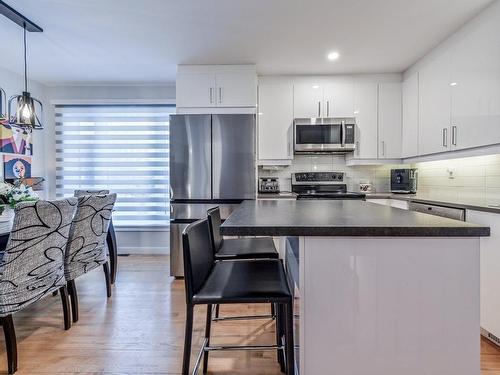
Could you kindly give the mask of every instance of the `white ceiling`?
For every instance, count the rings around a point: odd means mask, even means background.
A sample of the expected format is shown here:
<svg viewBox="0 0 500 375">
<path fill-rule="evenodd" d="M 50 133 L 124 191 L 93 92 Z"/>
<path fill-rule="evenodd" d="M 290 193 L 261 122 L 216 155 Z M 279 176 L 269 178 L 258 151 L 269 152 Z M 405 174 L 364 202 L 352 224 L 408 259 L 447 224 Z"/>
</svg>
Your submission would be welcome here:
<svg viewBox="0 0 500 375">
<path fill-rule="evenodd" d="M 256 63 L 260 74 L 317 74 L 402 72 L 439 42 L 488 5 L 493 0 L 14 0 L 6 1 L 45 29 L 44 33 L 32 33 L 28 35 L 30 77 L 45 83 L 154 83 L 175 81 L 175 65 L 183 63 Z M 3 42 L 0 65 L 17 72 L 22 73 L 22 29 L 0 16 L 0 38 Z M 328 62 L 325 55 L 332 50 L 340 51 L 341 57 L 335 62 Z"/>
</svg>

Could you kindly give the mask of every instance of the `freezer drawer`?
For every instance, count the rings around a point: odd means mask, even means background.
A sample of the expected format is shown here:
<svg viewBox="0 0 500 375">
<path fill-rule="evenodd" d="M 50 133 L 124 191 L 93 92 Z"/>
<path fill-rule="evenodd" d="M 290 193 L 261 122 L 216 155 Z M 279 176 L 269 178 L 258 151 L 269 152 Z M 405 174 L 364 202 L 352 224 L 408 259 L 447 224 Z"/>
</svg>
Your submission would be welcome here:
<svg viewBox="0 0 500 375">
<path fill-rule="evenodd" d="M 239 203 L 231 204 L 203 203 L 171 203 L 170 207 L 171 209 L 171 220 L 180 220 L 192 219 L 197 220 L 206 217 L 208 210 L 215 207 L 219 207 L 221 212 L 221 219 L 226 219 L 239 205 Z"/>
<path fill-rule="evenodd" d="M 170 225 L 170 276 L 177 277 L 183 277 L 184 275 L 183 263 L 182 240 L 182 233 L 189 224 L 188 222 L 179 223 L 171 222 Z"/>
</svg>

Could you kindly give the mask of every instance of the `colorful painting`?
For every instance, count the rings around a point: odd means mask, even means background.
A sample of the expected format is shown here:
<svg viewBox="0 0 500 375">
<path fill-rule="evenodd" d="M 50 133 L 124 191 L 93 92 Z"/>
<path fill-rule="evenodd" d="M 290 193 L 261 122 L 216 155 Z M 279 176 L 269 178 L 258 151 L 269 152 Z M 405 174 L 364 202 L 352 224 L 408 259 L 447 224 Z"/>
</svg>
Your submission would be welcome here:
<svg viewBox="0 0 500 375">
<path fill-rule="evenodd" d="M 0 127 L 0 152 L 18 154 L 28 156 L 33 156 L 32 131 L 28 129 L 24 129 L 20 127 L 8 125 L 9 124 L 2 124 Z"/>
<path fill-rule="evenodd" d="M 31 178 L 31 157 L 24 156 L 10 155 L 3 155 L 4 169 L 4 179 L 8 179 Z"/>
</svg>

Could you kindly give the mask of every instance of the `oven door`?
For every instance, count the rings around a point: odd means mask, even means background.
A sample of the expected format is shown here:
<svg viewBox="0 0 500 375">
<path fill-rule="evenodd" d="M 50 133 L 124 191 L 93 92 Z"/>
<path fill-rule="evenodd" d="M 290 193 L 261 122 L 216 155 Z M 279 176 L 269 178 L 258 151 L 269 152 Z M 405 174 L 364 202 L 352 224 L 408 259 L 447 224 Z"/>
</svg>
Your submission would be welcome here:
<svg viewBox="0 0 500 375">
<path fill-rule="evenodd" d="M 337 151 L 343 147 L 343 127 L 341 123 L 317 124 L 309 119 L 309 123 L 296 121 L 294 130 L 295 142 L 295 152 L 322 152 Z"/>
</svg>

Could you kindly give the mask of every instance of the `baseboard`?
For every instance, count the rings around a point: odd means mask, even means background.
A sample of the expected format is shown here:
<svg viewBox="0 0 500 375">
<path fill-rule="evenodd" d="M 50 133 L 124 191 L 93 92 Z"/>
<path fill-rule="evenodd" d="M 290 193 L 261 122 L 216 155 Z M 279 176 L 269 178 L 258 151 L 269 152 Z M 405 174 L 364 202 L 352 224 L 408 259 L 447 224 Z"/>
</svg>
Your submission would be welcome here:
<svg viewBox="0 0 500 375">
<path fill-rule="evenodd" d="M 170 250 L 169 248 L 161 247 L 127 247 L 119 246 L 118 249 L 118 254 L 145 255 L 166 255 L 170 254 Z"/>
</svg>

